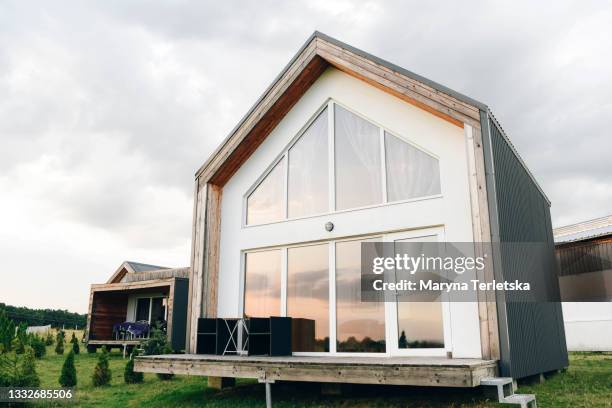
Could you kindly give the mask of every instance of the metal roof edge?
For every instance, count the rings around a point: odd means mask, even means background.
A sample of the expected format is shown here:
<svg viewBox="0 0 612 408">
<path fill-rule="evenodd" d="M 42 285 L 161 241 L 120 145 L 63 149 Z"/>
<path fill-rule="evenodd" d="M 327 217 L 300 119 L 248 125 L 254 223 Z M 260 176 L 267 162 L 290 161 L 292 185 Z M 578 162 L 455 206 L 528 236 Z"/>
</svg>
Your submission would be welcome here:
<svg viewBox="0 0 612 408">
<path fill-rule="evenodd" d="M 495 125 L 498 128 L 504 139 L 519 162 L 531 179 L 538 190 L 546 201 L 549 207 L 551 206 L 551 201 L 543 190 L 533 174 L 528 167 L 507 135 L 499 122 L 493 114 L 491 110 L 487 107 L 487 114 L 490 119 Z"/>
<path fill-rule="evenodd" d="M 401 74 L 423 83 L 439 91 L 455 98 L 461 101 L 483 110 L 487 110 L 487 105 L 477 100 L 439 83 L 422 76 L 397 65 L 336 39 L 316 30 L 313 35 L 313 36 L 324 40 L 367 59 L 375 62 Z"/>
</svg>

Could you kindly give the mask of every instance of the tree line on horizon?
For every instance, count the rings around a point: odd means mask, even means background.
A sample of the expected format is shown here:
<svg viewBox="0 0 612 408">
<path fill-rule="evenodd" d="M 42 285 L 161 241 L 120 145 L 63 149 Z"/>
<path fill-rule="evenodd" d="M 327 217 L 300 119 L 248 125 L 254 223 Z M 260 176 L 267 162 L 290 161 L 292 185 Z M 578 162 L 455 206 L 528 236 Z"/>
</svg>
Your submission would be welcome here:
<svg viewBox="0 0 612 408">
<path fill-rule="evenodd" d="M 3 310 L 9 318 L 18 324 L 23 322 L 30 326 L 41 326 L 50 325 L 55 328 L 75 328 L 82 329 L 86 326 L 87 315 L 70 312 L 66 310 L 52 309 L 33 309 L 26 307 L 17 307 L 0 303 L 0 310 Z"/>
</svg>

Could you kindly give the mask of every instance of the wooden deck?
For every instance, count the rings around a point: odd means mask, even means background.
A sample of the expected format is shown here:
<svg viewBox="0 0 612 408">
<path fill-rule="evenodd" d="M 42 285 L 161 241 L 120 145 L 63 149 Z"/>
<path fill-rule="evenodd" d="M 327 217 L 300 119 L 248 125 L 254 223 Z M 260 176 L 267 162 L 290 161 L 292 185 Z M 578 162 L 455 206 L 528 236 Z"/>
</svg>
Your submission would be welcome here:
<svg viewBox="0 0 612 408">
<path fill-rule="evenodd" d="M 336 383 L 379 384 L 454 387 L 479 387 L 481 378 L 497 376 L 497 361 L 493 360 L 414 357 L 361 357 L 317 356 L 259 357 L 183 354 L 176 355 L 142 356 L 136 358 L 135 371 L 158 373 L 167 373 L 187 375 L 242 378 L 253 378 L 263 382 L 288 381 L 302 381 Z"/>
</svg>

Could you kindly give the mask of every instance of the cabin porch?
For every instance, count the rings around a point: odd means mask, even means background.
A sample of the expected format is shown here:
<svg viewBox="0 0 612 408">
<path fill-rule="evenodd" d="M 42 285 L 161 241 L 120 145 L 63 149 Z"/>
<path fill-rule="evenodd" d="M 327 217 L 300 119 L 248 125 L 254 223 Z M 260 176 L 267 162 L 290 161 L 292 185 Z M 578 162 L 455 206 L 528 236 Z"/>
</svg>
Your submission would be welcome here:
<svg viewBox="0 0 612 408">
<path fill-rule="evenodd" d="M 454 387 L 475 387 L 480 385 L 481 378 L 497 376 L 497 360 L 459 359 L 439 357 L 358 357 L 326 356 L 286 356 L 282 357 L 185 354 L 173 355 L 143 356 L 136 357 L 135 370 L 143 372 L 201 376 L 257 379 L 261 382 L 272 383 L 276 381 L 298 381 L 330 383 L 379 384 L 421 386 Z"/>
</svg>

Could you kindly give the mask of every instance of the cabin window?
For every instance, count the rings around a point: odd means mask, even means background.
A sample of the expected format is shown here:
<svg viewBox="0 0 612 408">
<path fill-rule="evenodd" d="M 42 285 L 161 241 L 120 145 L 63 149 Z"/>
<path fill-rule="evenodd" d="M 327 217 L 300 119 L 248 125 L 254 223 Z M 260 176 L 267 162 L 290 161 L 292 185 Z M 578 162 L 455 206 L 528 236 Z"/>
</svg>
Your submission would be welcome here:
<svg viewBox="0 0 612 408">
<path fill-rule="evenodd" d="M 278 162 L 247 199 L 247 223 L 252 224 L 258 224 L 277 221 L 285 217 L 284 208 L 284 190 L 285 164 L 284 159 Z"/>
<path fill-rule="evenodd" d="M 328 101 L 301 134 L 281 154 L 274 165 L 246 194 L 246 225 L 255 225 L 378 205 L 394 202 L 441 195 L 440 171 L 438 158 L 333 101 Z"/>
<path fill-rule="evenodd" d="M 420 197 L 441 194 L 440 183 L 439 164 L 437 159 L 408 143 L 395 136 L 385 132 L 385 142 L 387 177 L 386 176 L 387 186 L 388 201 L 397 201 Z"/>
<path fill-rule="evenodd" d="M 157 323 L 162 323 L 166 321 L 167 317 L 167 305 L 168 299 L 165 297 L 142 297 L 137 299 L 136 306 L 135 321 L 146 321 L 153 325 Z"/>
<path fill-rule="evenodd" d="M 329 253 L 329 243 L 288 248 L 287 259 L 287 315 L 293 317 L 294 343 L 293 351 L 302 352 L 324 352 L 329 351 Z"/>
<path fill-rule="evenodd" d="M 259 317 L 280 316 L 281 311 L 280 306 L 281 286 L 280 282 L 281 276 L 281 250 L 270 250 L 268 251 L 250 252 L 245 255 L 245 298 L 244 311 L 246 316 L 253 317 Z"/>
<path fill-rule="evenodd" d="M 156 297 L 151 299 L 151 319 L 150 321 L 152 325 L 159 322 L 164 322 L 166 319 L 166 306 L 167 298 Z"/>
<path fill-rule="evenodd" d="M 137 300 L 136 315 L 136 321 L 149 321 L 150 303 L 151 299 L 149 298 L 140 298 Z"/>
<path fill-rule="evenodd" d="M 308 128 L 296 143 L 289 149 L 288 156 L 289 163 L 288 174 L 288 214 L 289 218 L 325 213 L 328 208 L 328 184 L 329 178 L 327 165 L 328 161 L 328 120 L 327 109 L 325 109 Z"/>
<path fill-rule="evenodd" d="M 341 210 L 378 204 L 383 201 L 382 194 L 381 162 L 379 128 L 358 116 L 341 107 L 336 104 L 335 109 L 335 176 L 336 198 L 336 209 Z"/>
<path fill-rule="evenodd" d="M 384 302 L 361 302 L 361 240 L 337 242 L 335 251 L 336 277 L 336 333 L 337 343 L 336 347 L 338 352 L 385 352 L 385 313 Z"/>
</svg>

